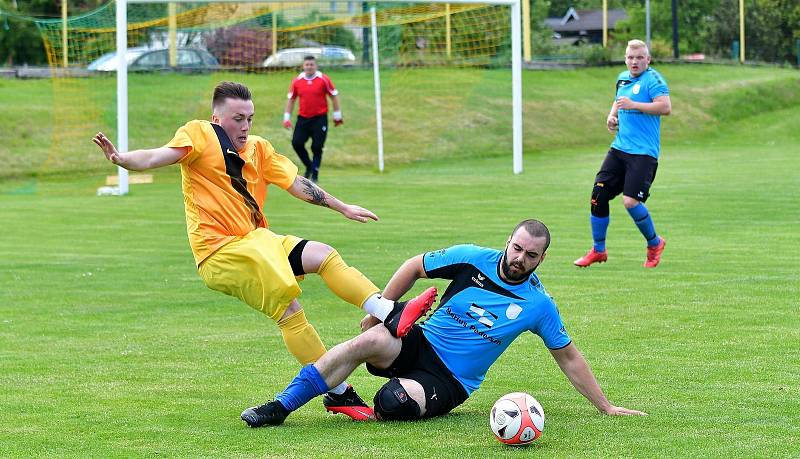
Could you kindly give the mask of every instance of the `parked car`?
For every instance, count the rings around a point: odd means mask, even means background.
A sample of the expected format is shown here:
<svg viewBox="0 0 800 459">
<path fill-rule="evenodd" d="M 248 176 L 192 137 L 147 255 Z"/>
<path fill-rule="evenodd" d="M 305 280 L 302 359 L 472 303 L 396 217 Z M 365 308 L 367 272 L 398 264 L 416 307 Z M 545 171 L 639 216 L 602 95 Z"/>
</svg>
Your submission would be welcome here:
<svg viewBox="0 0 800 459">
<path fill-rule="evenodd" d="M 128 71 L 134 71 L 170 69 L 168 49 L 157 49 L 142 47 L 128 48 L 125 55 L 128 65 Z M 207 51 L 197 48 L 177 48 L 176 63 L 176 70 L 212 70 L 220 68 L 216 58 Z M 89 64 L 88 70 L 92 71 L 109 72 L 116 71 L 118 60 L 116 51 L 106 54 Z"/>
<path fill-rule="evenodd" d="M 263 64 L 264 67 L 296 67 L 302 65 L 304 57 L 308 55 L 313 55 L 318 61 L 320 65 L 352 65 L 356 63 L 356 59 L 354 53 L 349 49 L 339 46 L 320 46 L 322 47 L 289 48 L 278 50 L 275 54 L 268 57 Z"/>
</svg>

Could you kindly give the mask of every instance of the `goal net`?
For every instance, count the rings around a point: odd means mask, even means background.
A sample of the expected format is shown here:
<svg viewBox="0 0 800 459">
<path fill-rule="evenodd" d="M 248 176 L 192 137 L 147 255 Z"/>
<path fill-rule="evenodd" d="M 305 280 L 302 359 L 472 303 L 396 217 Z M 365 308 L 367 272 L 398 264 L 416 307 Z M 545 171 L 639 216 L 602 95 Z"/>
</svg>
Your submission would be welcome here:
<svg viewBox="0 0 800 459">
<path fill-rule="evenodd" d="M 414 161 L 515 153 L 513 172 L 521 172 L 521 119 L 519 80 L 519 42 L 512 39 L 519 31 L 519 2 L 502 0 L 498 3 L 366 2 L 273 2 L 117 0 L 77 18 L 37 21 L 53 71 L 54 103 L 53 146 L 41 160 L 43 170 L 89 170 L 109 167 L 88 141 L 94 131 L 103 131 L 124 150 L 162 145 L 189 118 L 209 119 L 211 90 L 221 80 L 241 81 L 252 89 L 258 116 L 251 132 L 269 139 L 281 153 L 294 158 L 289 135 L 280 124 L 289 81 L 299 73 L 304 55 L 316 55 L 321 70 L 330 76 L 339 90 L 346 125 L 328 137 L 324 162 L 333 165 L 377 165 L 381 168 Z M 125 65 L 117 58 L 125 47 Z"/>
</svg>

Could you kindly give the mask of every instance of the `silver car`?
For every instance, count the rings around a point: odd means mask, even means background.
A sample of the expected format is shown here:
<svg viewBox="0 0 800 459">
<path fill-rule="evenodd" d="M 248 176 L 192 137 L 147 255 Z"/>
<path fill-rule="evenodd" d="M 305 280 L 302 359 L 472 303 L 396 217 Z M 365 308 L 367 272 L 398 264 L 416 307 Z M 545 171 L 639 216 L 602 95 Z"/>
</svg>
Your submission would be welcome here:
<svg viewBox="0 0 800 459">
<path fill-rule="evenodd" d="M 169 62 L 169 49 L 135 47 L 127 49 L 125 56 L 130 71 L 170 69 Z M 176 48 L 176 70 L 212 70 L 220 68 L 216 58 L 207 51 L 195 48 Z M 89 71 L 110 72 L 117 71 L 117 52 L 112 52 L 104 55 L 93 62 L 87 67 Z"/>
<path fill-rule="evenodd" d="M 262 62 L 264 67 L 297 67 L 302 65 L 305 56 L 311 55 L 315 57 L 320 65 L 352 65 L 356 63 L 356 59 L 354 53 L 350 50 L 346 48 L 338 46 L 323 46 L 319 47 L 293 48 L 282 49 Z"/>
</svg>

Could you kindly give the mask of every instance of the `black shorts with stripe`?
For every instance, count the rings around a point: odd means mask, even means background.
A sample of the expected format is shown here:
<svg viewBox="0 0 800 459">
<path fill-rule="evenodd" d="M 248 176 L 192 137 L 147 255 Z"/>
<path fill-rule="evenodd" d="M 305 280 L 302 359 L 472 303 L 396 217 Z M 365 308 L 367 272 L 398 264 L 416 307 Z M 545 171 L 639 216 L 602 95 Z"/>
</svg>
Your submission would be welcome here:
<svg viewBox="0 0 800 459">
<path fill-rule="evenodd" d="M 601 184 L 608 193 L 608 200 L 612 199 L 621 193 L 642 202 L 646 201 L 649 196 L 649 190 L 655 178 L 658 165 L 657 159 L 648 155 L 630 154 L 611 147 L 595 179 L 595 184 Z"/>
<path fill-rule="evenodd" d="M 408 335 L 403 338 L 401 352 L 388 368 L 382 370 L 367 363 L 367 370 L 374 375 L 389 378 L 404 378 L 413 380 L 419 383 L 424 389 L 426 400 L 426 412 L 422 418 L 427 418 L 439 416 L 449 413 L 452 409 L 460 405 L 468 398 L 468 394 L 461 384 L 444 364 L 432 348 L 419 325 L 414 325 Z"/>
</svg>

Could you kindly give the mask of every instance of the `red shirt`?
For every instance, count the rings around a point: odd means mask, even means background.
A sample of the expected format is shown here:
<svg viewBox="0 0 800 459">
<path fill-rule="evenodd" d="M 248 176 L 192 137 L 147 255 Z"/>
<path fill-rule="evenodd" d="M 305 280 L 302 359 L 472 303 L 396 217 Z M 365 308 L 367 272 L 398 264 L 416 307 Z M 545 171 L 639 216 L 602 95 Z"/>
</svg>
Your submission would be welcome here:
<svg viewBox="0 0 800 459">
<path fill-rule="evenodd" d="M 311 78 L 307 77 L 304 72 L 294 79 L 290 86 L 288 94 L 288 99 L 300 98 L 299 107 L 299 115 L 305 118 L 309 118 L 326 114 L 328 110 L 327 95 L 336 96 L 338 92 L 330 79 L 318 70 Z"/>
</svg>

